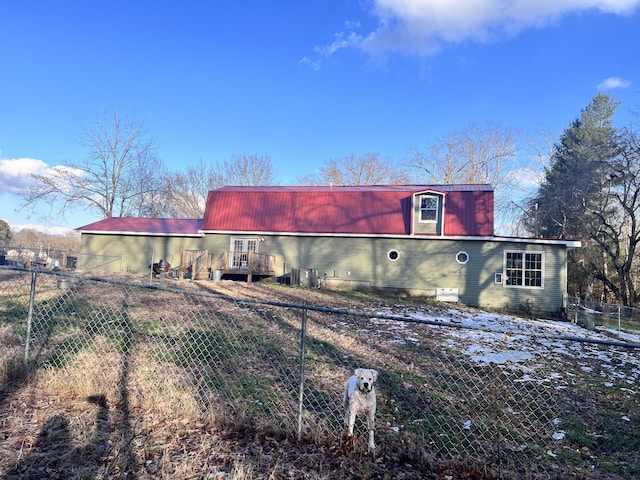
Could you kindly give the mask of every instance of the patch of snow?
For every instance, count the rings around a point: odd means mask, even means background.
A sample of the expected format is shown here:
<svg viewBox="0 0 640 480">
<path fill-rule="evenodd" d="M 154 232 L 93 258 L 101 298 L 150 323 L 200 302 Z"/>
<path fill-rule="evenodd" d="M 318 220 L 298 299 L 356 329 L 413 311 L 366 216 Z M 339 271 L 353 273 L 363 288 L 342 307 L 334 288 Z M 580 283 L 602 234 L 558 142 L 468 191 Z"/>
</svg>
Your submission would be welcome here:
<svg viewBox="0 0 640 480">
<path fill-rule="evenodd" d="M 494 363 L 499 364 L 503 364 L 511 362 L 525 362 L 529 360 L 533 357 L 531 353 L 520 351 L 515 351 L 511 350 L 509 351 L 489 353 L 482 355 L 478 355 L 472 356 L 472 359 L 477 362 L 483 364 Z"/>
<path fill-rule="evenodd" d="M 575 376 L 571 371 L 552 371 L 553 365 L 561 364 L 564 357 L 569 357 L 578 360 L 582 371 L 599 375 L 604 385 L 610 388 L 623 383 L 630 385 L 640 384 L 640 358 L 637 351 L 582 341 L 573 341 L 572 338 L 592 339 L 596 342 L 618 341 L 610 330 L 587 330 L 572 322 L 522 318 L 510 315 L 468 310 L 451 306 L 444 308 L 418 308 L 394 304 L 393 308 L 373 309 L 375 315 L 393 315 L 402 319 L 387 319 L 376 317 L 370 318 L 371 330 L 363 329 L 365 333 L 378 335 L 393 344 L 418 343 L 425 337 L 439 341 L 443 346 L 460 351 L 481 366 L 494 364 L 519 376 L 517 381 L 547 383 L 557 390 L 568 388 L 567 378 Z M 640 335 L 621 334 L 619 340 L 640 344 Z"/>
</svg>

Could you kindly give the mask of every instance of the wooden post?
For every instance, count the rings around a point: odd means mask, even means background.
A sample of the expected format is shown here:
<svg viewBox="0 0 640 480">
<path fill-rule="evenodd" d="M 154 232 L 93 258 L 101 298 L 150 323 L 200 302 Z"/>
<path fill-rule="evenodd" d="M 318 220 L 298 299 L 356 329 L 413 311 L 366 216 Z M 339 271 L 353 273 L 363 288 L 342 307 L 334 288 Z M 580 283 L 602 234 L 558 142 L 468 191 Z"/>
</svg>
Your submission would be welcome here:
<svg viewBox="0 0 640 480">
<path fill-rule="evenodd" d="M 184 278 L 185 253 L 186 253 L 184 249 L 182 250 L 181 251 L 181 259 L 179 269 L 179 280 L 183 280 Z"/>
<path fill-rule="evenodd" d="M 254 252 L 249 250 L 248 255 L 248 267 L 247 282 L 250 283 L 252 282 L 253 262 L 254 262 Z"/>
</svg>

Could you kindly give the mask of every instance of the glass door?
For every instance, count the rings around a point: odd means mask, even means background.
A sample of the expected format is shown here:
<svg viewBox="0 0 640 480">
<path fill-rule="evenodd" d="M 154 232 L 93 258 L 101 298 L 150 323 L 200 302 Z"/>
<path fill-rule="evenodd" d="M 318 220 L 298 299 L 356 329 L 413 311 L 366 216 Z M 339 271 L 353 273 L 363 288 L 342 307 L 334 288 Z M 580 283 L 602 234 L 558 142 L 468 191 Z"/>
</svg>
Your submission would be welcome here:
<svg viewBox="0 0 640 480">
<path fill-rule="evenodd" d="M 248 269 L 248 262 L 249 252 L 258 252 L 258 239 L 254 238 L 232 238 L 231 241 L 230 269 L 243 270 Z"/>
</svg>

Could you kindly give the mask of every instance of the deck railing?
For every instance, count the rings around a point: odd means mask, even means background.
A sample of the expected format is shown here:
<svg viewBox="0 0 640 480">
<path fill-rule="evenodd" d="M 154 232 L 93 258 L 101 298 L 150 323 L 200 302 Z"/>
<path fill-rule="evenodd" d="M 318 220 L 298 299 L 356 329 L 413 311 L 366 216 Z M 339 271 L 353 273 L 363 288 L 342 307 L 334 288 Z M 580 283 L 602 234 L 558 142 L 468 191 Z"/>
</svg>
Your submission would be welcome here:
<svg viewBox="0 0 640 480">
<path fill-rule="evenodd" d="M 247 280 L 251 281 L 251 275 L 275 275 L 275 255 L 257 253 L 252 251 L 224 251 L 216 257 L 212 254 L 208 256 L 211 260 L 208 266 L 212 271 L 220 270 L 224 273 L 233 274 L 245 274 L 248 276 Z M 196 265 L 194 263 L 194 272 L 199 272 Z"/>
<path fill-rule="evenodd" d="M 273 274 L 275 273 L 275 255 L 263 254 L 258 253 L 254 252 L 248 252 L 248 268 L 256 273 Z"/>
<path fill-rule="evenodd" d="M 209 252 L 206 250 L 183 250 L 181 255 L 180 272 L 180 278 L 182 278 L 186 272 L 191 271 L 191 278 L 195 278 L 203 269 L 208 269 L 211 263 Z"/>
<path fill-rule="evenodd" d="M 227 261 L 222 272 L 229 273 L 246 274 L 248 283 L 252 281 L 252 275 L 275 275 L 275 255 L 263 254 L 250 251 L 230 251 L 227 255 Z"/>
</svg>

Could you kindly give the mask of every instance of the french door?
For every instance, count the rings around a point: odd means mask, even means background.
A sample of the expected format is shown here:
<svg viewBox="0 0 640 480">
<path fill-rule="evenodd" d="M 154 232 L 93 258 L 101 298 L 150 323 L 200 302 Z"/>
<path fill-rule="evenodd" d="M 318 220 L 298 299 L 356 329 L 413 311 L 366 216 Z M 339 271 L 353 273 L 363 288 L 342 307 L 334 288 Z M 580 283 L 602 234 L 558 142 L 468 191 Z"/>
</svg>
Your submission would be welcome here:
<svg viewBox="0 0 640 480">
<path fill-rule="evenodd" d="M 248 262 L 249 252 L 258 252 L 258 238 L 232 238 L 231 241 L 230 269 L 248 269 Z"/>
</svg>

